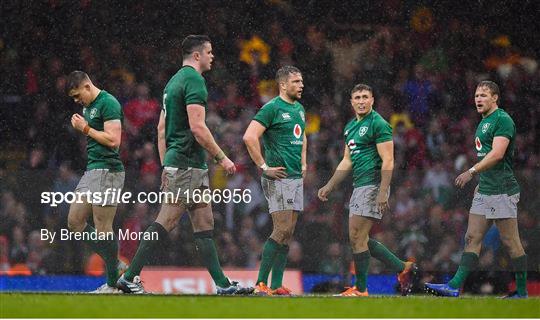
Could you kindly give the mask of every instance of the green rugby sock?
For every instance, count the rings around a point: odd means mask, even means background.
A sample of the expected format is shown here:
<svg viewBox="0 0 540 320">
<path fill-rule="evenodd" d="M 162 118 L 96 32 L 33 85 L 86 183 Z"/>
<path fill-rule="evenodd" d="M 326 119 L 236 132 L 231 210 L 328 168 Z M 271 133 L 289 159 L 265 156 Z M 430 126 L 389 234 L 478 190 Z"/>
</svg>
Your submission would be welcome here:
<svg viewBox="0 0 540 320">
<path fill-rule="evenodd" d="M 101 256 L 105 262 L 106 269 L 107 275 L 107 284 L 112 287 L 115 287 L 119 276 L 118 273 L 118 243 L 116 238 L 110 240 L 105 240 L 99 241 L 98 245 L 101 247 L 103 253 Z"/>
<path fill-rule="evenodd" d="M 356 278 L 355 285 L 360 292 L 365 292 L 367 288 L 367 278 L 369 266 L 369 261 L 371 256 L 369 250 L 359 253 L 353 254 L 355 265 Z"/>
<path fill-rule="evenodd" d="M 116 282 L 118 278 L 118 243 L 113 232 L 113 240 L 90 240 L 86 236 L 84 242 L 88 244 L 94 252 L 95 252 L 104 260 L 106 269 L 107 281 L 108 286 L 115 286 Z M 88 223 L 83 231 L 85 233 L 92 234 L 97 233 L 96 229 Z"/>
<path fill-rule="evenodd" d="M 213 233 L 211 229 L 208 231 L 196 232 L 192 235 L 194 235 L 196 248 L 203 263 L 203 264 L 207 269 L 211 276 L 217 286 L 224 288 L 229 287 L 231 284 L 227 278 L 224 274 L 220 264 L 215 243 L 212 237 Z"/>
<path fill-rule="evenodd" d="M 258 275 L 257 284 L 261 282 L 267 284 L 269 274 L 272 268 L 278 249 L 279 245 L 276 241 L 271 238 L 268 238 L 264 245 L 262 253 L 262 257 L 259 271 Z"/>
<path fill-rule="evenodd" d="M 102 256 L 101 248 L 102 247 L 98 246 L 98 241 L 96 240 L 92 240 L 88 239 L 91 237 L 83 237 L 83 241 L 89 245 L 93 251 L 97 253 L 101 256 Z M 83 232 L 84 233 L 92 234 L 97 232 L 95 228 L 92 226 L 88 224 L 87 224 Z"/>
<path fill-rule="evenodd" d="M 385 246 L 381 243 L 377 241 L 370 238 L 368 241 L 368 246 L 371 256 L 382 262 L 394 272 L 400 272 L 404 270 L 405 266 L 405 262 L 401 260 Z"/>
<path fill-rule="evenodd" d="M 133 281 L 133 277 L 140 275 L 143 267 L 147 264 L 153 253 L 155 249 L 160 242 L 160 240 L 167 238 L 168 233 L 164 227 L 160 223 L 154 222 L 146 229 L 145 233 L 150 233 L 157 232 L 158 234 L 157 240 L 145 240 L 143 236 L 136 253 L 129 267 L 124 274 L 124 277 L 129 281 Z"/>
<path fill-rule="evenodd" d="M 512 259 L 512 263 L 515 274 L 516 285 L 518 294 L 524 296 L 522 295 L 527 295 L 527 254 L 519 257 Z"/>
<path fill-rule="evenodd" d="M 273 266 L 272 264 L 271 289 L 274 290 L 281 287 L 286 266 L 289 247 L 288 245 L 279 245 L 277 252 L 275 256 Z"/>
<path fill-rule="evenodd" d="M 470 252 L 463 252 L 460 264 L 456 273 L 452 279 L 448 283 L 449 286 L 455 289 L 459 289 L 463 284 L 470 273 L 475 270 L 478 264 L 479 257 L 476 253 Z"/>
</svg>

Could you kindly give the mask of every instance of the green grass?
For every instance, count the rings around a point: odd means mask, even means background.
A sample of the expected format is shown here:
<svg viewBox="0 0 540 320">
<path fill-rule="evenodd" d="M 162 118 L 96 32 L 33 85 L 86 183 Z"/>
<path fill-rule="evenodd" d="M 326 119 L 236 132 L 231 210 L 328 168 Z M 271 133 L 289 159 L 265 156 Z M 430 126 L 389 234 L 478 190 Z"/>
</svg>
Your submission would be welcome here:
<svg viewBox="0 0 540 320">
<path fill-rule="evenodd" d="M 292 318 L 299 317 L 322 318 L 399 317 L 428 317 L 439 318 L 452 317 L 527 318 L 540 317 L 540 298 L 533 298 L 518 300 L 503 300 L 492 297 L 480 297 L 440 298 L 428 296 L 396 297 L 383 296 L 364 298 L 346 298 L 323 296 L 279 297 L 239 297 L 148 295 L 141 296 L 37 293 L 1 293 L 0 298 L 0 317 L 5 318 L 26 317 L 24 318 L 41 317 L 74 318 L 79 317 L 102 317 L 113 318 L 117 317 L 140 318 L 144 317 L 163 318 L 169 317 L 210 318 L 225 317 L 244 318 Z"/>
</svg>

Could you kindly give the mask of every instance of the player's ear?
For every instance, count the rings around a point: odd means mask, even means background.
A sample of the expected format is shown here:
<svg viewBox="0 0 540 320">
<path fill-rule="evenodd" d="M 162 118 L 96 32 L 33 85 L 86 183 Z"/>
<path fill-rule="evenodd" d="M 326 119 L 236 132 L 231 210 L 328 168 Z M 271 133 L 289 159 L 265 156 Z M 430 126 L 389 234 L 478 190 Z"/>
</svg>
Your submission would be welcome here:
<svg viewBox="0 0 540 320">
<path fill-rule="evenodd" d="M 193 53 L 193 57 L 195 61 L 199 61 L 200 59 L 201 54 L 200 53 L 199 51 L 194 51 Z"/>
<path fill-rule="evenodd" d="M 499 96 L 497 94 L 493 94 L 493 100 L 494 102 L 498 102 L 498 100 Z"/>
</svg>

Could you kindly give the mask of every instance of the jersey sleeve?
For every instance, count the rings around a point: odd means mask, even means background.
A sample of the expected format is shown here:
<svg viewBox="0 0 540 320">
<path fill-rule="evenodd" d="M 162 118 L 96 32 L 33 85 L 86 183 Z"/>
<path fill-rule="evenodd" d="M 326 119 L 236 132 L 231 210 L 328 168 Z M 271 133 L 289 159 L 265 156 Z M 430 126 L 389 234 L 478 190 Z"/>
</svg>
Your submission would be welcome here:
<svg viewBox="0 0 540 320">
<path fill-rule="evenodd" d="M 186 81 L 185 90 L 185 102 L 186 106 L 190 104 L 200 104 L 206 108 L 207 102 L 207 95 L 208 95 L 204 78 L 200 77 L 191 77 Z"/>
<path fill-rule="evenodd" d="M 375 132 L 375 140 L 376 144 L 385 142 L 390 141 L 392 141 L 392 128 L 388 122 L 384 121 L 376 121 L 375 124 L 374 128 Z"/>
<path fill-rule="evenodd" d="M 260 123 L 266 128 L 270 127 L 272 123 L 274 116 L 274 108 L 271 107 L 271 105 L 266 105 L 259 109 L 259 110 L 252 120 L 254 120 Z"/>
<path fill-rule="evenodd" d="M 103 123 L 104 122 L 112 120 L 122 120 L 122 114 L 121 107 L 118 101 L 112 99 L 108 99 L 103 105 L 102 112 Z"/>
<path fill-rule="evenodd" d="M 494 133 L 494 137 L 500 136 L 508 138 L 510 140 L 514 137 L 515 133 L 515 125 L 513 121 L 510 117 L 504 116 L 499 119 L 499 120 L 495 128 Z"/>
</svg>

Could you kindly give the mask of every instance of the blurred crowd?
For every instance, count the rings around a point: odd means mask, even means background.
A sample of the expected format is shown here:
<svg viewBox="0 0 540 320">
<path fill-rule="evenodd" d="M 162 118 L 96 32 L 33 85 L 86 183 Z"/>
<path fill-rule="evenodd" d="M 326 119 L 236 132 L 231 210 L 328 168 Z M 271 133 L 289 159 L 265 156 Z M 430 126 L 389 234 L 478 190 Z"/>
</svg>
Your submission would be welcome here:
<svg viewBox="0 0 540 320">
<path fill-rule="evenodd" d="M 457 175 L 476 162 L 473 134 L 480 119 L 474 108 L 474 89 L 479 80 L 491 79 L 501 86 L 500 106 L 512 116 L 517 126 L 515 169 L 522 190 L 518 216 L 522 240 L 530 260 L 529 270 L 540 270 L 539 143 L 540 70 L 535 50 L 512 43 L 516 32 L 500 33 L 485 24 L 449 16 L 436 7 L 399 7 L 399 1 L 386 1 L 373 11 L 381 20 L 357 19 L 342 8 L 302 7 L 275 0 L 259 5 L 197 5 L 189 11 L 170 1 L 167 8 L 156 8 L 142 0 L 112 10 L 89 0 L 78 2 L 74 10 L 58 0 L 30 3 L 7 1 L 6 8 L 21 12 L 19 19 L 10 22 L 18 34 L 5 34 L 0 40 L 0 55 L 1 84 L 0 231 L 0 271 L 43 274 L 92 272 L 99 264 L 82 243 L 73 241 L 48 243 L 40 240 L 40 229 L 56 230 L 67 227 L 67 204 L 52 208 L 40 203 L 41 191 L 73 191 L 85 168 L 85 137 L 72 129 L 69 120 L 72 114 L 83 110 L 65 95 L 66 74 L 76 69 L 86 71 L 97 86 L 113 94 L 122 103 L 124 116 L 121 156 L 126 168 L 125 191 L 140 192 L 158 191 L 161 172 L 156 145 L 156 129 L 164 84 L 181 67 L 181 40 L 189 33 L 205 33 L 211 37 L 216 58 L 211 71 L 205 74 L 209 93 L 207 124 L 220 145 L 239 168 L 231 178 L 211 164 L 211 188 L 251 189 L 251 203 L 214 205 L 215 233 L 222 264 L 227 267 L 257 268 L 262 247 L 271 230 L 271 222 L 259 182 L 260 173 L 251 161 L 241 137 L 258 108 L 277 94 L 274 72 L 282 65 L 296 65 L 303 73 L 305 88 L 301 102 L 307 111 L 308 158 L 309 170 L 304 182 L 304 206 L 290 247 L 288 267 L 311 273 L 348 274 L 351 257 L 347 236 L 348 200 L 352 191 L 351 181 L 345 181 L 326 204 L 315 197 L 341 159 L 344 147 L 342 127 L 354 116 L 349 103 L 349 90 L 359 81 L 373 86 L 376 110 L 393 125 L 396 167 L 392 185 L 391 210 L 373 230 L 372 235 L 404 258 L 416 259 L 426 274 L 454 272 L 459 262 L 474 183 L 459 191 L 452 184 Z M 186 215 L 161 248 L 152 265 L 200 266 L 192 240 L 191 226 Z M 114 228 L 142 231 L 154 220 L 160 205 L 138 203 L 119 206 Z M 508 270 L 509 261 L 494 229 L 488 232 L 480 262 L 481 270 Z M 135 241 L 120 242 L 120 256 L 131 260 L 139 244 Z M 372 261 L 371 273 L 385 273 L 384 265 Z M 32 10 L 18 10 L 21 5 L 31 6 Z"/>
</svg>

